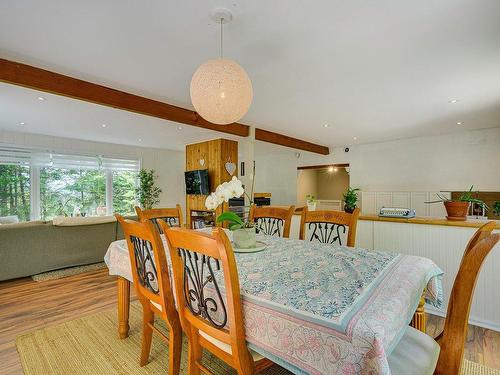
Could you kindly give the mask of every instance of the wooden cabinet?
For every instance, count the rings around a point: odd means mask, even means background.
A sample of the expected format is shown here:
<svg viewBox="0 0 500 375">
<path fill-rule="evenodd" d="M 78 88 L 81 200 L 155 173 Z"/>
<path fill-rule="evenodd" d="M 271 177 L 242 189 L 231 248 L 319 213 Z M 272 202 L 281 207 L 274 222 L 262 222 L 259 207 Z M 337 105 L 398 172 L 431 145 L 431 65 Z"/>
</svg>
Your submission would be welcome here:
<svg viewBox="0 0 500 375">
<path fill-rule="evenodd" d="M 213 192 L 220 183 L 231 180 L 232 176 L 238 176 L 238 142 L 225 139 L 218 139 L 189 145 L 186 146 L 186 171 L 208 169 L 210 191 Z M 206 211 L 205 202 L 207 195 L 186 195 L 186 221 L 188 229 L 192 227 L 192 211 Z M 228 208 L 226 203 L 218 207 L 215 213 L 217 216 Z M 228 171 L 234 171 L 231 175 Z"/>
</svg>

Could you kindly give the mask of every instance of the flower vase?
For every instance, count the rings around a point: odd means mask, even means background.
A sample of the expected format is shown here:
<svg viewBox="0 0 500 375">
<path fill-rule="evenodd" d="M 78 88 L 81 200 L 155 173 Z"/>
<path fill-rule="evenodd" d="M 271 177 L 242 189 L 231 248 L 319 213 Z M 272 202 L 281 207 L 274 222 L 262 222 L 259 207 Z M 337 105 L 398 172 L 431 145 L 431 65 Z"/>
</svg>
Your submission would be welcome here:
<svg viewBox="0 0 500 375">
<path fill-rule="evenodd" d="M 256 247 L 256 231 L 254 226 L 250 228 L 244 228 L 238 229 L 233 231 L 233 239 L 234 247 L 238 249 L 247 249 Z"/>
</svg>

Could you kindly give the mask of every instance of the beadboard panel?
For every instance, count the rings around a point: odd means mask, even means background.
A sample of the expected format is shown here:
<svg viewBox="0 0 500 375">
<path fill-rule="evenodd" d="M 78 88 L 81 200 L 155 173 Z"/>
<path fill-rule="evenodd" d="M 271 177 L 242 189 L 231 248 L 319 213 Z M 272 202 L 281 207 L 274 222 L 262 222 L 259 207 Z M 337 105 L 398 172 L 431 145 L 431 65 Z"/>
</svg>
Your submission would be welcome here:
<svg viewBox="0 0 500 375">
<path fill-rule="evenodd" d="M 357 246 L 369 249 L 375 249 L 425 257 L 431 259 L 444 271 L 443 286 L 445 301 L 443 308 L 438 311 L 433 310 L 440 315 L 445 314 L 449 297 L 464 249 L 475 230 L 474 228 L 401 223 L 365 221 L 361 219 L 358 223 L 357 240 Z M 477 325 L 500 331 L 500 300 L 499 296 L 500 276 L 500 245 L 496 245 L 484 263 L 476 288 L 470 315 L 470 322 Z"/>
</svg>

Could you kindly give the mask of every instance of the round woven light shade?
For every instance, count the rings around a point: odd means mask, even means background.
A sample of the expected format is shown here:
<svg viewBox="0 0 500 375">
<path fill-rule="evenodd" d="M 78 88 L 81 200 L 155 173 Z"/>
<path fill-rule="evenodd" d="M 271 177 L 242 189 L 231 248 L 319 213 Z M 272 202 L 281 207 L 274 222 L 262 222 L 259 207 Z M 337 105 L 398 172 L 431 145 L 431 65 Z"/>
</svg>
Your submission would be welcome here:
<svg viewBox="0 0 500 375">
<path fill-rule="evenodd" d="M 253 91 L 251 81 L 243 68 L 234 61 L 226 59 L 213 59 L 206 62 L 198 67 L 192 78 L 190 88 L 191 101 L 197 112 L 206 120 L 216 124 L 224 125 L 236 122 L 242 118 L 248 110 L 251 104 L 253 96 Z"/>
</svg>

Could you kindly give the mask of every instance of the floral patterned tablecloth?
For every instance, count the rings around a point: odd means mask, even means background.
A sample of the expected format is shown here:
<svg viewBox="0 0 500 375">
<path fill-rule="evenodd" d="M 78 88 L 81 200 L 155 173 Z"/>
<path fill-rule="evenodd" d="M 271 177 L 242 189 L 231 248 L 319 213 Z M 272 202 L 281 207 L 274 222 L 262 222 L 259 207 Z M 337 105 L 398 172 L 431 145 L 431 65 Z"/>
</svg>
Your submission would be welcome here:
<svg viewBox="0 0 500 375">
<path fill-rule="evenodd" d="M 244 311 L 247 340 L 251 348 L 296 373 L 323 374 L 391 374 L 386 359 L 400 339 L 412 317 L 425 288 L 427 302 L 439 307 L 442 302 L 441 280 L 442 272 L 431 260 L 420 257 L 266 236 L 259 236 L 259 240 L 267 244 L 266 250 L 257 253 L 236 254 Z M 121 276 L 132 281 L 129 257 L 126 242 L 122 240 L 111 243 L 105 258 L 110 274 Z"/>
</svg>

